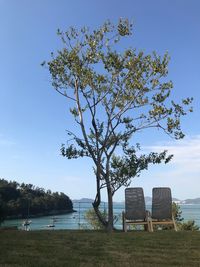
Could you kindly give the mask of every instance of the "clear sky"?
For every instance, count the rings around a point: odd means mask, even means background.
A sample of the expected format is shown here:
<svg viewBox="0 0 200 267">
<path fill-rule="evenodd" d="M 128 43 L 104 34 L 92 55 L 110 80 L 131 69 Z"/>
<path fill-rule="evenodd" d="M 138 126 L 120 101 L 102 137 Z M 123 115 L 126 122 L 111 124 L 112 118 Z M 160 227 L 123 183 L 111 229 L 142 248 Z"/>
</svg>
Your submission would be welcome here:
<svg viewBox="0 0 200 267">
<path fill-rule="evenodd" d="M 51 51 L 56 51 L 60 46 L 60 41 L 56 34 L 58 28 L 64 30 L 71 26 L 80 27 L 86 25 L 92 28 L 101 25 L 107 18 L 116 23 L 120 17 L 125 17 L 134 21 L 134 33 L 128 45 L 143 50 L 147 53 L 154 50 L 163 55 L 165 51 L 169 52 L 171 59 L 169 67 L 169 77 L 174 83 L 174 98 L 177 99 L 189 96 L 194 96 L 194 112 L 183 119 L 182 127 L 187 137 L 181 141 L 175 141 L 164 135 L 151 132 L 143 132 L 140 138 L 141 144 L 145 150 L 157 150 L 164 148 L 175 155 L 173 160 L 170 164 L 151 167 L 148 171 L 144 171 L 139 178 L 133 179 L 132 186 L 143 186 L 146 195 L 151 196 L 152 188 L 158 186 L 168 186 L 172 188 L 173 196 L 182 199 L 200 197 L 200 126 L 199 122 L 200 112 L 200 0 L 103 0 L 99 1 L 89 0 L 68 1 L 64 0 L 0 0 L 0 177 L 5 179 L 34 184 L 40 187 L 66 193 L 72 199 L 84 197 L 95 198 L 95 180 L 92 169 L 92 162 L 83 159 L 73 160 L 68 160 L 60 156 L 60 145 L 65 142 L 67 138 L 65 130 L 72 126 L 73 122 L 69 117 L 66 99 L 55 92 L 51 86 L 49 73 L 40 66 L 41 61 L 49 59 Z M 124 188 L 116 193 L 114 200 L 119 201 L 124 200 Z"/>
</svg>

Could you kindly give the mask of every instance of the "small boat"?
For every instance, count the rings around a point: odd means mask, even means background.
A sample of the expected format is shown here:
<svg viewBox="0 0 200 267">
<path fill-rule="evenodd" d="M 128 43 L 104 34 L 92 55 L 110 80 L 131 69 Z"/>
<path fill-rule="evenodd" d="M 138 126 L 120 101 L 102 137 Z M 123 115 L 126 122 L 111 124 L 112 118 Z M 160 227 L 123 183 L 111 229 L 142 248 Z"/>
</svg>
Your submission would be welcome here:
<svg viewBox="0 0 200 267">
<path fill-rule="evenodd" d="M 22 226 L 28 226 L 33 222 L 30 220 L 24 220 L 22 224 Z"/>
<path fill-rule="evenodd" d="M 22 229 L 26 231 L 30 231 L 30 225 L 32 222 L 33 221 L 27 219 L 23 221 L 22 226 L 23 228 Z"/>
<path fill-rule="evenodd" d="M 54 224 L 50 224 L 45 227 L 53 228 L 56 226 Z"/>
</svg>

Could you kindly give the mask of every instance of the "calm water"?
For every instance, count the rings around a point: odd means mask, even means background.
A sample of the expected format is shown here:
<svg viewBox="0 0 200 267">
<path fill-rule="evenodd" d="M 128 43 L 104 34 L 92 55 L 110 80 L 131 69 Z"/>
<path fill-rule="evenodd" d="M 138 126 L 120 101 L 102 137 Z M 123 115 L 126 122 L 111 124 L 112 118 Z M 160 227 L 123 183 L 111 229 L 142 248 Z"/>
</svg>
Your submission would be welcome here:
<svg viewBox="0 0 200 267">
<path fill-rule="evenodd" d="M 92 207 L 91 203 L 74 203 L 74 208 L 77 212 L 69 214 L 57 215 L 53 217 L 51 216 L 47 216 L 36 218 L 32 218 L 31 221 L 30 230 L 34 230 L 65 229 L 77 229 L 90 228 L 90 227 L 84 217 L 85 212 Z M 195 220 L 196 224 L 200 226 L 200 205 L 180 205 L 182 213 L 182 217 L 186 220 Z M 116 223 L 116 227 L 121 230 L 122 224 L 120 215 L 124 209 L 124 204 L 120 203 L 114 203 L 114 214 L 118 216 L 118 220 Z M 12 226 L 17 225 L 19 229 L 23 229 L 22 223 L 23 221 L 22 219 L 18 220 L 6 220 L 2 226 Z M 102 210 L 107 208 L 106 203 L 102 205 Z M 151 210 L 151 206 L 147 206 L 147 210 Z M 52 228 L 47 226 L 52 225 L 53 224 L 56 226 Z"/>
</svg>

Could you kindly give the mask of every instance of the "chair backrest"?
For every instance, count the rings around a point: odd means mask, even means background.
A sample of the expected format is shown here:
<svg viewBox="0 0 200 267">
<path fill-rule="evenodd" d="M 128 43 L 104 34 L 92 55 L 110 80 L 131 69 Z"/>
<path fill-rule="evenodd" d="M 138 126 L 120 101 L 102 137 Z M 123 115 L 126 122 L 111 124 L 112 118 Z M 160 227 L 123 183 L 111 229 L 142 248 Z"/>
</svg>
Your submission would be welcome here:
<svg viewBox="0 0 200 267">
<path fill-rule="evenodd" d="M 134 187 L 136 188 L 126 188 L 125 191 L 125 215 L 126 219 L 131 220 L 144 220 L 146 216 L 146 212 L 144 196 L 143 189 L 138 187 L 139 188 Z"/>
<path fill-rule="evenodd" d="M 171 189 L 166 187 L 162 187 L 158 188 L 153 188 L 152 193 L 152 219 L 164 220 L 165 219 L 172 219 L 172 202 Z"/>
</svg>

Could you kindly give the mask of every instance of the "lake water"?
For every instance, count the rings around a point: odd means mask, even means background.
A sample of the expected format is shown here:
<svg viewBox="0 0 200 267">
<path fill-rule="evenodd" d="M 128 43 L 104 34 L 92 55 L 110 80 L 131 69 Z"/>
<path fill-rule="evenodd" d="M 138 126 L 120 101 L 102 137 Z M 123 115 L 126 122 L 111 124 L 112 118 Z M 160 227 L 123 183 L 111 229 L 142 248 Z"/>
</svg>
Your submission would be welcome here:
<svg viewBox="0 0 200 267">
<path fill-rule="evenodd" d="M 90 227 L 85 219 L 84 215 L 87 210 L 92 208 L 92 203 L 86 203 L 80 202 L 78 203 L 74 203 L 74 209 L 78 212 L 75 212 L 68 214 L 57 215 L 53 217 L 51 216 L 47 216 L 36 218 L 31 218 L 30 230 L 45 230 L 53 229 L 51 230 L 58 229 L 86 229 L 84 228 L 90 229 Z M 181 210 L 184 221 L 191 220 L 195 220 L 195 223 L 200 226 L 200 205 L 180 205 Z M 124 209 L 124 203 L 114 203 L 114 213 L 118 218 L 118 219 L 115 225 L 117 229 L 122 229 L 121 214 Z M 17 220 L 6 220 L 2 226 L 18 226 L 19 229 L 23 229 L 22 225 L 23 221 L 21 218 Z M 103 209 L 107 209 L 107 205 L 105 202 L 101 207 L 103 211 Z M 147 209 L 151 211 L 151 206 L 147 204 Z M 54 223 L 55 227 L 48 227 Z"/>
</svg>

